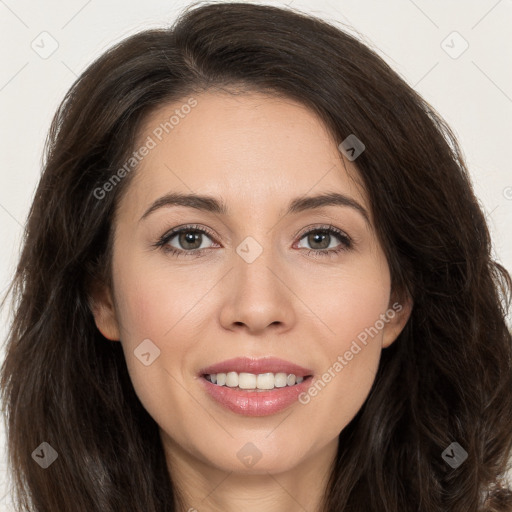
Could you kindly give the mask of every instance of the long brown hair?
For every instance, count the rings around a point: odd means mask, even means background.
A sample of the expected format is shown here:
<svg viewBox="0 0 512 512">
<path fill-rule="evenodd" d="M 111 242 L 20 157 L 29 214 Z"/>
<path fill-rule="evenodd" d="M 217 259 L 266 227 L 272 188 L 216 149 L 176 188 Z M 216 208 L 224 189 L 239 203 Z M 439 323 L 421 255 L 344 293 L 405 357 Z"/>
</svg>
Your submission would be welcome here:
<svg viewBox="0 0 512 512">
<path fill-rule="evenodd" d="M 47 142 L 44 168 L 28 217 L 21 257 L 11 287 L 15 305 L 0 381 L 7 427 L 9 463 L 12 468 L 19 511 L 49 512 L 160 512 L 177 510 L 177 492 L 168 473 L 157 426 L 137 398 L 129 377 L 120 344 L 107 341 L 95 326 L 89 301 L 91 283 L 101 279 L 111 284 L 112 229 L 116 206 L 134 173 L 129 174 L 99 200 L 96 193 L 127 160 L 144 117 L 160 105 L 216 88 L 251 90 L 292 98 L 315 110 L 338 142 L 354 133 L 367 147 L 356 162 L 371 202 L 377 233 L 387 256 L 394 292 L 410 295 L 415 303 L 409 321 L 396 342 L 383 352 L 374 386 L 359 412 L 339 436 L 339 449 L 325 496 L 324 512 L 418 511 L 512 512 L 512 493 L 503 480 L 512 446 L 512 339 L 504 320 L 511 300 L 511 279 L 506 270 L 492 259 L 489 232 L 454 135 L 442 118 L 373 51 L 339 28 L 295 10 L 244 3 L 201 4 L 185 11 L 172 28 L 147 30 L 127 38 L 100 57 L 77 79 L 56 113 Z M 58 452 L 58 459 L 45 470 L 35 463 L 32 454 L 45 441 Z M 441 455 L 455 441 L 467 452 L 467 459 L 455 469 Z"/>
</svg>

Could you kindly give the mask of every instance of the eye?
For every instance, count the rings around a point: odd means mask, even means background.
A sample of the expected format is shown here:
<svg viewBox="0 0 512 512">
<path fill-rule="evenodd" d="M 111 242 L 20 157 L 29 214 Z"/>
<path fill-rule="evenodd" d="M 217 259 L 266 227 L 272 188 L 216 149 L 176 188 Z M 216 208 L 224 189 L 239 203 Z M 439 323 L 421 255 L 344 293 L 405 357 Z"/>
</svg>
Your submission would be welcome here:
<svg viewBox="0 0 512 512">
<path fill-rule="evenodd" d="M 210 247 L 204 245 L 206 238 L 214 239 L 215 235 L 208 229 L 197 225 L 182 226 L 184 227 L 175 228 L 163 235 L 153 246 L 161 248 L 167 253 L 177 256 L 198 256 L 202 255 L 204 251 Z M 308 255 L 319 256 L 334 256 L 342 251 L 346 251 L 352 247 L 352 242 L 349 236 L 334 226 L 329 225 L 327 226 L 320 226 L 315 229 L 311 229 L 300 236 L 299 242 L 304 239 L 313 247 L 308 250 Z M 337 239 L 339 243 L 331 245 Z M 298 248 L 303 248 L 299 245 Z"/>
<path fill-rule="evenodd" d="M 214 236 L 210 230 L 194 225 L 193 225 L 176 228 L 165 234 L 155 245 L 156 247 L 160 247 L 167 253 L 178 255 L 196 255 L 209 247 L 203 244 L 205 238 L 213 238 Z"/>
<path fill-rule="evenodd" d="M 332 256 L 349 249 L 352 247 L 352 242 L 349 236 L 333 226 L 329 225 L 330 226 L 323 226 L 309 231 L 301 235 L 300 240 L 306 239 L 307 243 L 313 248 L 308 251 L 308 255 L 312 254 L 320 256 Z M 337 246 L 331 244 L 336 238 L 340 242 Z"/>
</svg>

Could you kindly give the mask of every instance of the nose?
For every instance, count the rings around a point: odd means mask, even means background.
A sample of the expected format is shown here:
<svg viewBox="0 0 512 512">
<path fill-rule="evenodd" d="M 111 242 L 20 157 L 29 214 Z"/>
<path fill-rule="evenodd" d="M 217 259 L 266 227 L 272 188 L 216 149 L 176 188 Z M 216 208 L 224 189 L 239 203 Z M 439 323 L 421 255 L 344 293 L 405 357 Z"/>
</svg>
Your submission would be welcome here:
<svg viewBox="0 0 512 512">
<path fill-rule="evenodd" d="M 225 329 L 232 330 L 245 330 L 253 334 L 260 334 L 271 328 L 273 334 L 289 330 L 295 321 L 294 300 L 293 285 L 291 281 L 290 273 L 276 258 L 272 251 L 265 249 L 253 261 L 244 259 L 238 253 L 234 253 L 234 269 L 226 276 L 230 283 L 225 283 L 225 299 L 220 315 L 220 322 Z"/>
</svg>

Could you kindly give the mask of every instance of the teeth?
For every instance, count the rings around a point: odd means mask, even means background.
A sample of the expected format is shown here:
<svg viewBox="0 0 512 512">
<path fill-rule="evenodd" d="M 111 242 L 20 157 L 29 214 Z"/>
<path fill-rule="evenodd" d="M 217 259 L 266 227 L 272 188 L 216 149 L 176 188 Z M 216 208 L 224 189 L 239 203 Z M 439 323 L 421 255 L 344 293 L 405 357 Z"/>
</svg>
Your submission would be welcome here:
<svg viewBox="0 0 512 512">
<path fill-rule="evenodd" d="M 301 383 L 304 379 L 293 374 L 279 373 L 262 373 L 264 374 L 238 373 L 233 371 L 231 372 L 206 375 L 206 379 L 215 384 L 222 386 L 247 390 L 271 390 L 275 388 L 281 388 Z"/>
<path fill-rule="evenodd" d="M 256 375 L 248 373 L 240 373 L 238 377 L 238 386 L 242 389 L 255 389 L 257 385 L 257 379 Z"/>
<path fill-rule="evenodd" d="M 263 374 L 258 374 L 257 377 L 256 389 L 270 390 L 274 388 L 275 386 L 275 378 L 273 373 L 265 373 Z"/>
<path fill-rule="evenodd" d="M 274 377 L 274 383 L 275 387 L 279 388 L 284 387 L 287 385 L 287 375 L 284 373 L 276 373 Z M 292 373 L 291 375 L 290 373 L 291 377 L 293 377 Z"/>
<path fill-rule="evenodd" d="M 230 372 L 226 374 L 226 376 L 225 385 L 229 387 L 237 387 L 238 385 L 239 377 L 238 379 L 238 374 L 235 372 Z"/>
</svg>

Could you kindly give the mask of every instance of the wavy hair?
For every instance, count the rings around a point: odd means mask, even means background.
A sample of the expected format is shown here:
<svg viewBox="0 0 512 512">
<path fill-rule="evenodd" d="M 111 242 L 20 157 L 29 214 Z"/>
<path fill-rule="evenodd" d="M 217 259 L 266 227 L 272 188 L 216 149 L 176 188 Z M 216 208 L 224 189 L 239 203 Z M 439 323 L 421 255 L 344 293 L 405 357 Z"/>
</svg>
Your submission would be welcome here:
<svg viewBox="0 0 512 512">
<path fill-rule="evenodd" d="M 337 142 L 354 133 L 367 146 L 356 164 L 370 199 L 376 230 L 388 260 L 393 292 L 412 297 L 414 304 L 410 319 L 394 344 L 383 351 L 374 385 L 361 409 L 339 436 L 339 450 L 330 475 L 322 512 L 512 512 L 512 493 L 505 479 L 512 447 L 512 338 L 505 321 L 511 300 L 511 277 L 492 257 L 490 234 L 455 136 L 441 116 L 365 43 L 330 23 L 296 10 L 240 2 L 197 5 L 185 10 L 171 28 L 145 30 L 123 40 L 92 63 L 74 83 L 54 116 L 45 148 L 44 168 L 27 219 L 21 256 L 8 294 L 13 296 L 13 312 L 0 381 L 7 431 L 9 464 L 12 469 L 18 510 L 40 512 L 167 512 L 179 509 L 179 494 L 167 470 L 157 425 L 138 400 L 128 374 L 121 344 L 109 342 L 95 327 L 90 300 L 92 282 L 111 283 L 112 230 L 116 208 L 134 173 L 126 177 L 100 201 L 95 194 L 132 153 L 137 134 L 147 114 L 165 104 L 212 89 L 256 91 L 297 100 L 317 113 Z M 58 460 L 44 471 L 32 460 L 32 452 L 45 441 L 58 451 Z M 440 454 L 455 441 L 469 454 L 466 460 L 454 470 Z"/>
</svg>

